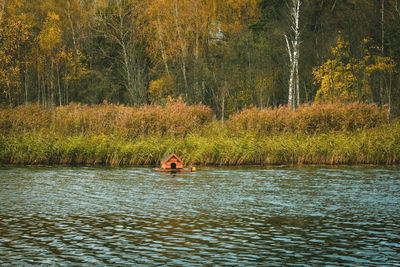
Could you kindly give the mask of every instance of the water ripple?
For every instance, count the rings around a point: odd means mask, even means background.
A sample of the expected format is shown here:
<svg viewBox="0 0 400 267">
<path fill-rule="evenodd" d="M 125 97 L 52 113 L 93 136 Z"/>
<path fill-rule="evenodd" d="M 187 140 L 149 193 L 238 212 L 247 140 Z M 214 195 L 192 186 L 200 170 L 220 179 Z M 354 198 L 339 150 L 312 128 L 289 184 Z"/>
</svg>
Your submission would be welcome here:
<svg viewBox="0 0 400 267">
<path fill-rule="evenodd" d="M 66 168 L 1 168 L 0 176 L 0 265 L 135 265 L 267 265 L 271 266 L 292 265 L 376 266 L 400 264 L 400 189 L 399 169 L 348 168 L 342 169 L 317 168 L 291 169 L 210 169 L 183 175 L 171 175 L 155 173 L 145 168 L 118 169 L 96 168 Z"/>
</svg>

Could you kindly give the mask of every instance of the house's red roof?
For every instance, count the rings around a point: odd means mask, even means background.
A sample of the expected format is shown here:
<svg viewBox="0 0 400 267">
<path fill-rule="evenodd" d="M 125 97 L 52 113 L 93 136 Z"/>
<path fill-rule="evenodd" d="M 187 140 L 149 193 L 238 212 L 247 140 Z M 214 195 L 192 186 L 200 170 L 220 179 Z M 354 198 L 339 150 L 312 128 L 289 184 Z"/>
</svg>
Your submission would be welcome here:
<svg viewBox="0 0 400 267">
<path fill-rule="evenodd" d="M 176 158 L 178 162 L 183 163 L 183 162 L 176 154 L 172 153 L 171 153 L 165 157 L 162 161 L 162 163 L 167 162 L 172 158 L 174 157 Z"/>
</svg>

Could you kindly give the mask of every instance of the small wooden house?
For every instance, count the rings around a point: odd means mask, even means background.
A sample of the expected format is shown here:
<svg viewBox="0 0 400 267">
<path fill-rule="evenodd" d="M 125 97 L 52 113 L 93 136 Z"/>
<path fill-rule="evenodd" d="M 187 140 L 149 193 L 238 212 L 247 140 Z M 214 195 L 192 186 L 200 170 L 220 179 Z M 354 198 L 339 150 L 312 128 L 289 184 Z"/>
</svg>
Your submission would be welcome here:
<svg viewBox="0 0 400 267">
<path fill-rule="evenodd" d="M 176 154 L 172 153 L 171 153 L 166 157 L 165 157 L 161 163 L 161 168 L 164 169 L 171 169 L 173 170 L 178 169 L 183 169 L 183 162 Z"/>
</svg>

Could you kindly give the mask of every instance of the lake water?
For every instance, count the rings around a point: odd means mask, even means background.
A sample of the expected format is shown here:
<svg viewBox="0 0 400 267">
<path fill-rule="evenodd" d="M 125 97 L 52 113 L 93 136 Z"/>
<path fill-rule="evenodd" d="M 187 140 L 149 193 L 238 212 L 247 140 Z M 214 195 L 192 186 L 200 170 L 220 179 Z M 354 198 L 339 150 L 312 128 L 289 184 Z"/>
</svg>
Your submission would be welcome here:
<svg viewBox="0 0 400 267">
<path fill-rule="evenodd" d="M 2 167 L 0 173 L 0 265 L 98 265 L 210 265 L 269 266 L 294 265 L 387 266 L 400 265 L 400 168 L 288 168 L 206 169 L 180 175 L 157 173 L 148 168 L 124 168 L 120 169 L 104 168 L 38 167 L 12 168 Z"/>
</svg>

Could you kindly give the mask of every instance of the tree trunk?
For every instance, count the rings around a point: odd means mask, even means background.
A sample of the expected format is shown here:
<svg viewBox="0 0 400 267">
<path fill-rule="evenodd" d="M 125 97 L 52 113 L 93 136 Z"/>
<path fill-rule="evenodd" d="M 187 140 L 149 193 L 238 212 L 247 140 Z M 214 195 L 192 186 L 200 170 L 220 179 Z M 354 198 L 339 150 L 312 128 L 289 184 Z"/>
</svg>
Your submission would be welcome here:
<svg viewBox="0 0 400 267">
<path fill-rule="evenodd" d="M 300 95 L 299 90 L 300 92 L 299 87 L 299 73 L 298 64 L 298 60 L 297 58 L 296 64 L 296 68 L 295 79 L 296 83 L 295 87 L 296 93 L 296 107 L 299 107 L 300 105 Z"/>
<path fill-rule="evenodd" d="M 157 22 L 157 30 L 159 37 L 160 48 L 161 50 L 161 54 L 168 77 L 170 76 L 169 68 L 168 65 L 167 58 L 165 50 L 163 37 L 162 35 L 162 31 L 160 21 L 160 19 L 158 15 Z"/>
<path fill-rule="evenodd" d="M 38 69 L 37 70 L 37 66 L 36 64 L 37 79 L 38 85 L 37 89 L 38 87 L 38 97 L 37 101 L 39 105 L 41 102 L 40 100 L 41 90 L 40 75 Z"/>
<path fill-rule="evenodd" d="M 57 64 L 57 78 L 58 86 L 59 102 L 59 106 L 62 106 L 62 98 L 61 89 L 60 78 L 59 67 Z"/>
<path fill-rule="evenodd" d="M 1 20 L 4 12 L 6 1 L 6 0 L 3 0 L 0 13 L 0 22 Z"/>
<path fill-rule="evenodd" d="M 391 107 L 392 101 L 391 97 L 392 85 L 392 74 L 391 70 L 389 74 L 389 78 L 388 95 L 388 121 L 390 121 L 391 117 L 391 111 L 392 113 Z"/>
<path fill-rule="evenodd" d="M 195 56 L 196 62 L 198 62 L 199 56 L 199 26 L 197 18 L 196 21 L 196 30 L 195 47 Z M 195 11 L 197 15 L 199 11 L 198 5 L 199 7 L 199 1 L 197 0 L 195 6 Z"/>
<path fill-rule="evenodd" d="M 382 1 L 381 4 L 382 4 L 381 9 L 381 45 L 382 47 L 381 46 L 382 57 L 384 54 L 384 41 L 385 37 L 384 24 L 384 14 L 385 0 L 380 0 Z"/>
<path fill-rule="evenodd" d="M 260 92 L 259 93 L 259 99 L 260 99 L 259 101 L 260 109 L 262 109 L 264 104 L 263 101 L 263 97 L 264 85 L 264 81 L 261 81 L 261 86 L 259 88 Z"/>
<path fill-rule="evenodd" d="M 223 129 L 224 125 L 224 119 L 225 103 L 225 92 L 223 89 L 222 96 L 222 102 L 221 117 L 221 126 Z"/>
<path fill-rule="evenodd" d="M 46 82 L 44 78 L 42 78 L 42 105 L 45 106 L 47 105 L 47 101 L 46 88 Z"/>
<path fill-rule="evenodd" d="M 50 76 L 50 101 L 49 105 L 52 106 L 54 105 L 54 64 L 52 59 L 51 59 Z"/>
<path fill-rule="evenodd" d="M 65 100 L 65 104 L 68 105 L 69 103 L 69 90 L 68 85 L 68 81 L 69 80 L 65 81 L 65 93 L 66 95 Z"/>
<path fill-rule="evenodd" d="M 25 65 L 24 77 L 24 81 L 25 97 L 25 104 L 27 107 L 28 103 L 28 90 L 27 75 L 28 77 L 27 72 L 27 66 Z"/>
<path fill-rule="evenodd" d="M 195 34 L 195 64 L 193 74 L 193 80 L 195 81 L 194 86 L 195 101 L 199 100 L 198 99 L 202 100 L 203 99 L 203 95 L 200 90 L 199 79 L 198 81 L 199 67 L 199 47 L 200 43 L 199 41 L 200 35 L 199 30 L 200 28 L 199 23 L 197 18 L 196 21 L 195 27 L 196 25 Z M 198 14 L 199 10 L 199 1 L 197 0 L 195 4 L 195 13 Z"/>
<path fill-rule="evenodd" d="M 296 106 L 297 108 L 300 104 L 299 82 L 299 42 L 300 32 L 299 25 L 300 5 L 300 0 L 297 0 L 296 7 L 294 11 L 295 15 L 295 31 L 294 50 L 295 72 L 295 80 L 296 102 Z"/>
<path fill-rule="evenodd" d="M 335 0 L 335 3 L 334 1 L 333 5 L 331 9 L 331 12 L 333 12 L 336 6 L 337 2 L 337 0 Z"/>
<path fill-rule="evenodd" d="M 289 107 L 293 109 L 294 108 L 293 105 L 294 101 L 293 100 L 293 93 L 294 89 L 293 86 L 294 72 L 294 68 L 292 50 L 287 36 L 285 35 L 286 42 L 289 55 L 290 63 L 290 67 L 289 86 L 289 90 L 288 103 Z"/>
<path fill-rule="evenodd" d="M 385 0 L 381 0 L 381 56 L 384 57 L 384 41 L 385 37 L 384 24 L 384 14 L 385 16 L 384 10 L 385 4 Z M 380 86 L 381 102 L 383 106 L 385 102 L 384 94 L 383 81 L 384 77 L 381 77 L 385 75 L 386 74 L 382 74 L 380 78 Z"/>
<path fill-rule="evenodd" d="M 127 52 L 126 47 L 124 42 L 122 42 L 121 45 L 123 54 L 124 68 L 126 76 L 126 83 L 127 89 L 131 97 L 131 101 L 135 101 L 135 98 L 132 86 L 131 77 L 130 66 Z"/>
<path fill-rule="evenodd" d="M 286 34 L 285 37 L 290 60 L 290 66 L 289 89 L 289 95 L 288 104 L 294 111 L 300 103 L 299 82 L 299 61 L 300 31 L 299 27 L 300 5 L 300 0 L 292 0 L 290 7 L 289 5 L 290 19 L 290 27 L 292 31 L 291 37 L 291 41 Z"/>
<path fill-rule="evenodd" d="M 70 25 L 72 34 L 73 44 L 73 45 L 76 50 L 76 42 L 74 26 L 71 18 L 70 11 L 70 2 L 71 1 L 67 0 L 67 4 L 68 8 L 67 11 L 67 15 Z"/>
<path fill-rule="evenodd" d="M 124 66 L 125 75 L 126 75 L 125 79 L 125 83 L 129 94 L 131 98 L 131 103 L 135 102 L 136 99 L 134 90 L 132 80 L 131 66 L 127 50 L 125 39 L 124 24 L 123 26 L 124 18 L 122 12 L 123 7 L 121 1 L 117 1 L 118 6 L 119 26 L 118 30 L 119 32 L 119 42 L 122 49 L 123 62 Z"/>
<path fill-rule="evenodd" d="M 290 70 L 289 87 L 289 94 L 288 103 L 289 107 L 293 110 L 295 110 L 294 92 L 294 79 L 295 67 L 293 64 Z"/>
<path fill-rule="evenodd" d="M 178 22 L 179 13 L 178 12 L 178 0 L 176 0 L 175 3 L 175 20 L 176 28 L 181 49 L 181 56 L 182 72 L 185 86 L 186 92 L 186 98 L 187 100 L 188 90 L 188 83 L 186 73 L 186 68 L 185 57 L 186 59 L 185 51 L 185 47 L 186 47 L 183 39 L 181 33 Z"/>
</svg>

